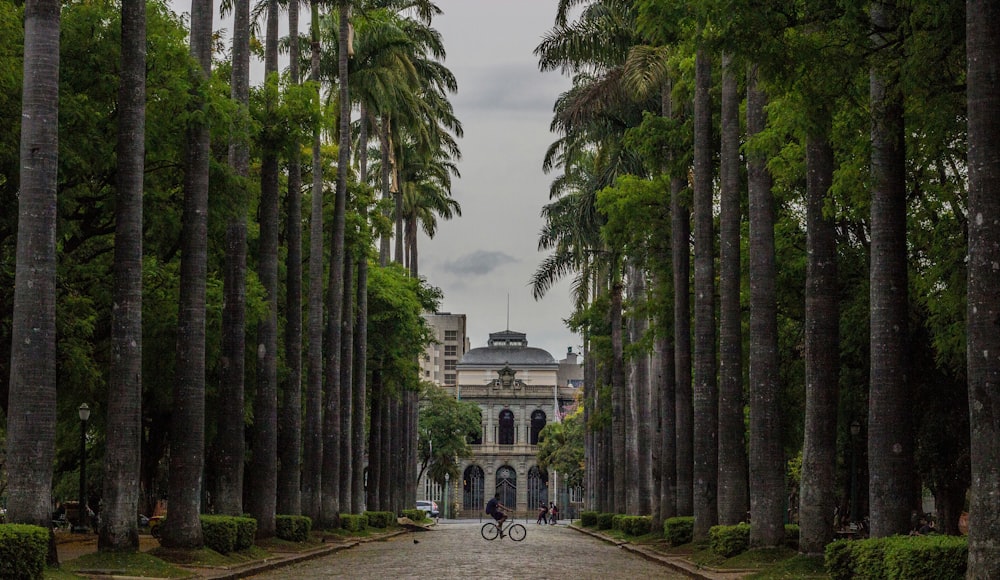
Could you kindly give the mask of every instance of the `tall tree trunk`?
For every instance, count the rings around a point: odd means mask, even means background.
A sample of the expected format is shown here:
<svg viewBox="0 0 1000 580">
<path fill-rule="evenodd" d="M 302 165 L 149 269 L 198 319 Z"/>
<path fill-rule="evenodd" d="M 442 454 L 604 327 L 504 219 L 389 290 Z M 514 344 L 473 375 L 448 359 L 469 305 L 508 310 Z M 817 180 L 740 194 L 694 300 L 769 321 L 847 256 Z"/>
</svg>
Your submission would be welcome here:
<svg viewBox="0 0 1000 580">
<path fill-rule="evenodd" d="M 341 379 L 340 374 L 341 330 L 343 303 L 345 248 L 345 227 L 347 184 L 350 156 L 350 116 L 351 110 L 348 86 L 348 41 L 351 0 L 339 0 L 338 65 L 339 99 L 339 141 L 337 187 L 333 219 L 328 296 L 328 330 L 329 344 L 325 375 L 327 383 L 324 423 L 324 433 L 321 522 L 326 525 L 339 523 L 340 503 L 340 443 L 344 435 L 341 420 Z"/>
<path fill-rule="evenodd" d="M 918 506 L 914 483 L 914 443 L 911 394 L 908 382 L 906 354 L 908 330 L 906 234 L 906 202 L 903 104 L 899 80 L 899 50 L 892 45 L 899 20 L 895 1 L 872 4 L 873 43 L 877 53 L 870 72 L 870 96 L 872 116 L 872 143 L 871 256 L 870 260 L 871 356 L 868 430 L 870 519 L 872 537 L 881 537 L 909 532 L 911 510 Z"/>
<path fill-rule="evenodd" d="M 392 197 L 391 188 L 391 137 L 391 124 L 389 115 L 383 115 L 380 131 L 381 175 L 382 199 L 387 200 Z M 380 238 L 379 264 L 384 267 L 390 262 L 390 256 L 391 236 L 387 234 L 383 234 Z M 387 209 L 384 210 L 383 216 L 389 219 L 393 213 Z"/>
<path fill-rule="evenodd" d="M 257 538 L 272 538 L 275 533 L 277 478 L 277 329 L 279 219 L 279 166 L 278 151 L 272 146 L 266 145 L 262 154 L 261 174 L 259 262 L 259 278 L 266 294 L 267 312 L 258 325 L 257 364 L 257 386 L 253 404 L 254 414 L 252 457 L 248 502 L 249 513 L 257 520 Z M 268 0 L 265 54 L 265 76 L 278 88 L 278 20 L 279 16 L 277 0 Z M 271 102 L 272 94 L 266 90 L 265 110 L 273 111 L 278 103 Z"/>
<path fill-rule="evenodd" d="M 245 208 L 247 202 L 244 181 L 249 178 L 249 145 L 247 138 L 249 128 L 250 0 L 237 0 L 234 5 L 231 87 L 231 98 L 239 106 L 228 154 L 230 167 L 239 180 L 230 190 L 234 215 L 228 216 L 224 287 L 226 297 L 224 301 L 220 400 L 227 402 L 219 406 L 217 420 L 218 426 L 213 453 L 212 465 L 216 471 L 216 483 L 213 496 L 215 509 L 221 514 L 238 516 L 244 513 L 243 499 L 245 448 L 245 416 L 244 401 L 246 237 Z"/>
<path fill-rule="evenodd" d="M 834 155 L 829 139 L 830 121 L 826 118 L 821 122 L 822 131 L 807 139 L 807 268 L 805 318 L 805 352 L 806 398 L 804 441 L 799 503 L 799 552 L 809 555 L 819 555 L 833 538 L 832 514 L 836 505 L 835 484 L 839 367 L 839 320 L 835 225 L 832 219 L 824 215 L 824 206 L 833 177 Z"/>
<path fill-rule="evenodd" d="M 615 265 L 610 291 L 609 317 L 611 338 L 611 372 L 610 376 L 612 415 L 612 455 L 615 461 L 613 507 L 614 513 L 627 513 L 627 486 L 626 469 L 621 463 L 627 461 L 626 434 L 626 394 L 626 381 L 623 356 L 622 315 L 622 283 L 619 271 L 619 266 Z"/>
<path fill-rule="evenodd" d="M 354 335 L 354 360 L 352 414 L 352 464 L 353 468 L 352 485 L 352 500 L 351 507 L 352 513 L 359 514 L 365 510 L 365 463 L 366 459 L 365 444 L 367 360 L 367 295 L 368 261 L 366 251 L 358 259 L 357 302 L 357 323 Z"/>
<path fill-rule="evenodd" d="M 767 170 L 765 156 L 752 152 L 748 155 L 750 288 L 750 438 L 749 469 L 750 479 L 754 484 L 750 489 L 751 530 L 750 539 L 751 546 L 770 547 L 782 545 L 784 539 L 785 465 L 781 434 L 780 379 L 778 353 L 778 339 L 776 289 L 776 266 L 774 232 L 774 206 L 771 178 Z M 747 81 L 747 138 L 752 138 L 765 129 L 766 117 L 764 110 L 767 96 L 758 88 L 757 67 L 751 67 Z"/>
<path fill-rule="evenodd" d="M 98 545 L 101 552 L 137 552 L 139 548 L 137 518 L 140 490 L 139 475 L 140 471 L 142 376 L 142 318 L 143 190 L 145 139 L 146 10 L 144 1 L 122 2 L 122 58 L 118 105 L 116 224 L 114 258 L 114 307 L 112 311 L 112 355 L 109 380 L 102 504 Z"/>
<path fill-rule="evenodd" d="M 340 458 L 340 505 L 343 512 L 350 510 L 351 502 L 353 467 L 352 463 L 353 455 L 352 451 L 353 433 L 352 424 L 354 411 L 353 406 L 354 391 L 353 384 L 354 325 L 355 321 L 354 304 L 355 291 L 354 286 L 354 262 L 350 256 L 350 252 L 346 252 L 344 267 L 341 355 L 341 417 L 342 429 Z"/>
<path fill-rule="evenodd" d="M 719 524 L 734 525 L 745 519 L 749 501 L 744 409 L 741 290 L 741 255 L 740 146 L 739 99 L 732 55 L 727 53 L 722 56 L 722 82 L 720 177 L 721 184 L 720 207 L 720 275 L 719 439 Z"/>
<path fill-rule="evenodd" d="M 661 428 L 660 459 L 659 515 L 660 525 L 656 529 L 662 529 L 662 521 L 677 516 L 677 458 L 676 389 L 673 345 L 667 337 L 658 337 L 656 343 L 656 355 L 660 362 L 656 385 L 661 394 L 660 417 Z"/>
<path fill-rule="evenodd" d="M 649 354 L 644 350 L 636 354 L 633 377 L 637 413 L 636 434 L 638 456 L 637 461 L 638 472 L 636 513 L 642 515 L 649 514 L 652 501 L 651 492 L 651 450 L 651 427 L 654 421 L 650 396 L 649 369 Z M 633 299 L 636 304 L 644 306 L 646 302 L 646 290 L 644 278 L 645 273 L 641 268 L 633 267 Z M 642 340 L 647 332 L 648 324 L 644 308 L 639 308 L 639 314 L 633 315 L 635 336 L 633 340 L 634 345 Z"/>
<path fill-rule="evenodd" d="M 286 242 L 287 246 L 286 267 L 285 362 L 287 373 L 279 413 L 278 445 L 280 470 L 278 475 L 277 514 L 301 515 L 302 395 L 302 217 L 301 145 L 295 138 L 289 147 L 287 196 L 286 201 Z M 300 84 L 299 15 L 299 1 L 288 3 L 289 37 L 292 41 L 289 46 L 289 71 L 291 85 Z"/>
<path fill-rule="evenodd" d="M 995 65 L 1000 61 L 1000 32 L 995 24 L 1000 20 L 1000 3 L 986 0 L 967 0 L 968 110 L 969 215 L 976 218 L 969 221 L 968 328 L 968 357 L 972 482 L 970 497 L 970 514 L 968 578 L 986 578 L 1000 569 L 1000 483 L 996 475 L 1000 470 L 1000 454 L 996 450 L 1000 437 L 1000 390 L 1000 334 L 996 325 L 1000 317 L 1000 284 L 996 283 L 995 265 L 1000 261 L 1000 114 L 1000 76 Z"/>
<path fill-rule="evenodd" d="M 694 537 L 699 540 L 707 538 L 709 530 L 717 521 L 718 431 L 718 397 L 716 379 L 716 359 L 714 299 L 714 242 L 712 200 L 711 98 L 709 92 L 711 84 L 711 64 L 704 48 L 699 48 L 696 57 L 694 156 L 695 285 L 695 319 L 693 415 L 694 419 L 693 478 Z"/>
<path fill-rule="evenodd" d="M 185 164 L 184 199 L 181 239 L 181 259 L 176 375 L 173 397 L 173 410 L 170 433 L 171 443 L 168 488 L 170 500 L 170 517 L 163 525 L 161 543 L 166 547 L 187 549 L 200 548 L 203 544 L 200 516 L 205 434 L 205 321 L 207 254 L 207 225 L 210 143 L 209 125 L 205 122 L 194 121 L 188 129 Z M 192 115 L 192 119 L 204 119 L 205 103 L 198 95 L 211 76 L 212 3 L 207 0 L 192 0 L 190 41 L 192 58 L 198 63 L 192 85 L 192 110 L 203 114 Z"/>
<path fill-rule="evenodd" d="M 51 489 L 55 451 L 56 411 L 56 244 L 60 22 L 60 2 L 53 0 L 26 0 L 24 10 L 25 27 L 20 150 L 20 179 L 13 315 L 11 323 L 11 360 L 7 420 L 8 517 L 10 522 L 35 525 L 51 529 Z M 58 564 L 54 537 L 50 532 L 49 563 Z"/>
<path fill-rule="evenodd" d="M 309 261 L 307 381 L 303 443 L 302 513 L 319 522 L 321 506 L 321 470 L 323 455 L 323 398 L 322 394 L 323 374 L 323 226 L 323 179 L 321 153 L 320 126 L 313 128 L 312 159 L 312 180 L 310 230 L 310 252 Z M 317 84 L 317 91 L 314 96 L 319 102 L 320 92 L 318 87 L 320 76 L 319 1 L 311 0 L 311 81 Z"/>
</svg>

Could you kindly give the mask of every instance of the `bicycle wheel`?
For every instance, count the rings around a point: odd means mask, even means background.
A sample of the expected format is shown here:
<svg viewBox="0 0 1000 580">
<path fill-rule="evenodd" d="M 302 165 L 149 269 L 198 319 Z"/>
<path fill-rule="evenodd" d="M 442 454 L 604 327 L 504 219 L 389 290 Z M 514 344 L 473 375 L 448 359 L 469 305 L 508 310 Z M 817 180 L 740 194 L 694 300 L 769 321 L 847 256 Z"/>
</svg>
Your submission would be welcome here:
<svg viewBox="0 0 1000 580">
<path fill-rule="evenodd" d="M 507 534 L 512 540 L 517 541 L 522 541 L 526 536 L 526 529 L 523 525 L 519 524 L 512 524 L 508 529 Z"/>
<path fill-rule="evenodd" d="M 481 533 L 483 538 L 487 540 L 494 540 L 499 534 L 499 529 L 493 522 L 488 522 L 482 526 Z"/>
</svg>

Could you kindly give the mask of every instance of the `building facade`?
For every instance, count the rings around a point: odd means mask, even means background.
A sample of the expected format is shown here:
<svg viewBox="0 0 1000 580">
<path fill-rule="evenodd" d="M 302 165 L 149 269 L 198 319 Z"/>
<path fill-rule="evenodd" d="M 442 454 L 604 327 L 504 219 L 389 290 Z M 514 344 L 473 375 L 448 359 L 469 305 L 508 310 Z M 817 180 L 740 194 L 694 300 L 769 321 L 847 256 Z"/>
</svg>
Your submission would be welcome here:
<svg viewBox="0 0 1000 580">
<path fill-rule="evenodd" d="M 454 386 L 457 381 L 457 364 L 470 348 L 470 344 L 466 332 L 466 315 L 446 312 L 425 313 L 424 318 L 434 333 L 435 341 L 427 346 L 420 362 L 421 379 L 443 386 L 447 385 Z"/>
<path fill-rule="evenodd" d="M 565 360 L 557 361 L 546 350 L 528 346 L 525 334 L 508 330 L 490 334 L 487 346 L 468 350 L 455 366 L 455 384 L 443 384 L 445 390 L 460 400 L 475 402 L 480 408 L 482 424 L 482 438 L 472 443 L 473 456 L 460 460 L 461 481 L 449 481 L 447 499 L 441 487 L 429 481 L 420 481 L 418 495 L 452 504 L 449 513 L 469 517 L 482 515 L 486 501 L 496 493 L 500 494 L 502 503 L 522 514 L 534 512 L 541 503 L 556 501 L 567 515 L 566 506 L 579 499 L 577 490 L 560 489 L 557 473 L 547 473 L 538 467 L 537 454 L 538 435 L 548 422 L 558 421 L 567 410 L 573 408 L 581 388 L 583 373 L 577 356 L 570 347 Z"/>
</svg>

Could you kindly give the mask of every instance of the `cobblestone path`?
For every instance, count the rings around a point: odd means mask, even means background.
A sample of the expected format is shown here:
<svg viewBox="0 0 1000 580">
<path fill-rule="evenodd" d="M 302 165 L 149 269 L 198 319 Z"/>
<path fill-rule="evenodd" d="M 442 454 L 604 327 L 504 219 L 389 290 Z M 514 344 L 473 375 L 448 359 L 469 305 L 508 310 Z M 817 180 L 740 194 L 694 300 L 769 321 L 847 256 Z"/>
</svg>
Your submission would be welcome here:
<svg viewBox="0 0 1000 580">
<path fill-rule="evenodd" d="M 292 578 L 298 580 L 318 578 L 387 579 L 407 578 L 602 579 L 648 580 L 653 578 L 678 579 L 686 577 L 663 566 L 561 525 L 549 526 L 526 523 L 527 537 L 521 542 L 514 542 L 507 538 L 485 541 L 480 534 L 481 523 L 477 520 L 443 521 L 428 531 L 403 534 L 386 541 L 370 542 L 321 558 L 253 577 L 259 580 Z"/>
</svg>

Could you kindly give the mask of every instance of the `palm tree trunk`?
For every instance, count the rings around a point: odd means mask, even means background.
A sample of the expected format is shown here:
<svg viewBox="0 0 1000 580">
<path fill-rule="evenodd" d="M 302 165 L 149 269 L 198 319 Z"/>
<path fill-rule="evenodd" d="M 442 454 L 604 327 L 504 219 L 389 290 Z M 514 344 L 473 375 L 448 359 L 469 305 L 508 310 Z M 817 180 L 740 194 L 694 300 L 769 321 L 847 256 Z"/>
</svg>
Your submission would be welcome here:
<svg viewBox="0 0 1000 580">
<path fill-rule="evenodd" d="M 996 1 L 968 0 L 967 5 L 969 214 L 982 218 L 969 222 L 968 327 L 968 362 L 971 441 L 972 486 L 970 500 L 969 554 L 967 576 L 971 578 L 987 577 L 1000 568 L 1000 547 L 995 540 L 1000 537 L 1000 483 L 994 475 L 1000 470 L 1000 456 L 997 452 L 1000 430 L 996 420 L 1000 413 L 1000 396 L 996 389 L 1000 375 L 1000 333 L 996 332 L 995 322 L 1000 314 L 1000 286 L 996 283 L 995 266 L 1000 260 L 1000 143 L 1000 83 L 995 68 L 1000 59 L 1000 34 L 995 23 L 1000 21 L 1000 6 Z M 973 353 L 989 353 L 989 356 L 973 356 Z"/>
<path fill-rule="evenodd" d="M 870 261 L 871 355 L 868 434 L 871 536 L 880 537 L 909 532 L 911 510 L 918 505 L 914 490 L 914 443 L 911 394 L 907 380 L 908 294 L 906 240 L 906 202 L 903 104 L 899 84 L 898 57 L 897 48 L 888 48 L 899 21 L 895 1 L 872 4 L 871 18 L 874 31 L 873 40 L 879 52 L 870 72 L 870 96 L 872 115 L 872 143 L 871 256 Z"/>
<path fill-rule="evenodd" d="M 360 514 L 365 510 L 365 441 L 367 358 L 367 291 L 368 263 L 367 256 L 363 254 L 358 258 L 357 302 L 357 323 L 354 338 L 354 381 L 352 406 L 354 411 L 352 415 L 352 464 L 353 468 L 351 513 Z"/>
<path fill-rule="evenodd" d="M 611 289 L 609 315 L 612 354 L 610 383 L 612 395 L 612 456 L 617 463 L 614 469 L 614 492 L 613 512 L 618 513 L 626 513 L 627 505 L 627 487 L 626 468 L 620 463 L 627 461 L 625 412 L 626 400 L 625 392 L 626 388 L 623 355 L 622 318 L 622 295 L 623 289 L 618 266 L 614 266 L 615 271 Z"/>
<path fill-rule="evenodd" d="M 352 424 L 354 411 L 353 402 L 354 340 L 354 325 L 355 321 L 354 304 L 354 261 L 345 257 L 344 272 L 341 353 L 341 414 L 342 429 L 340 458 L 340 507 L 345 512 L 350 509 L 351 503 L 353 468 L 352 462 L 353 456 L 352 451 L 353 433 Z"/>
<path fill-rule="evenodd" d="M 754 484 L 750 489 L 751 530 L 750 539 L 751 546 L 764 547 L 780 546 L 784 539 L 785 467 L 781 433 L 780 381 L 777 338 L 776 267 L 774 236 L 774 207 L 771 178 L 766 168 L 766 159 L 759 154 L 750 153 L 748 161 L 750 252 L 750 440 L 749 467 L 750 479 Z M 752 67 L 748 74 L 747 113 L 748 138 L 752 138 L 765 128 L 766 120 L 764 109 L 767 97 L 757 87 L 757 67 Z"/>
<path fill-rule="evenodd" d="M 207 123 L 192 124 L 188 130 L 185 165 L 184 212 L 182 220 L 180 290 L 177 349 L 176 378 L 174 387 L 168 491 L 170 499 L 170 517 L 163 526 L 161 543 L 166 547 L 188 549 L 199 548 L 204 544 L 200 520 L 201 484 L 204 467 L 205 384 L 205 309 L 207 258 L 207 222 L 210 149 L 210 133 Z M 212 4 L 209 0 L 192 0 L 190 41 L 192 57 L 199 65 L 192 87 L 192 107 L 195 112 L 204 112 L 205 104 L 198 96 L 198 90 L 209 80 L 211 68 Z"/>
<path fill-rule="evenodd" d="M 289 148 L 288 169 L 288 190 L 286 202 L 286 242 L 287 246 L 286 269 L 285 357 L 287 372 L 280 409 L 278 437 L 279 463 L 277 498 L 277 514 L 301 515 L 301 507 L 302 399 L 302 208 L 301 153 L 299 140 L 294 139 Z M 292 41 L 289 46 L 289 68 L 291 85 L 300 84 L 299 15 L 299 0 L 294 0 L 288 4 L 289 37 Z"/>
<path fill-rule="evenodd" d="M 144 1 L 122 3 L 122 62 L 118 105 L 119 119 L 117 153 L 116 225 L 114 259 L 114 308 L 112 312 L 112 355 L 109 377 L 106 449 L 105 454 L 99 548 L 102 552 L 137 552 L 139 548 L 137 518 L 140 489 L 137 475 L 140 471 L 142 378 L 142 239 L 145 136 L 146 11 Z"/>
<path fill-rule="evenodd" d="M 696 57 L 696 75 L 694 149 L 695 293 L 694 390 L 693 399 L 694 434 L 693 455 L 693 487 L 694 537 L 699 540 L 707 538 L 709 530 L 717 521 L 718 431 L 718 397 L 716 381 L 716 360 L 714 298 L 714 240 L 712 202 L 711 101 L 709 92 L 711 81 L 711 64 L 704 48 L 699 48 Z"/>
<path fill-rule="evenodd" d="M 743 375 L 741 288 L 741 238 L 740 163 L 739 141 L 740 137 L 739 109 L 740 101 L 737 92 L 737 81 L 731 55 L 727 53 L 722 56 L 722 91 L 720 172 L 721 178 L 720 215 L 720 325 L 719 412 L 719 524 L 733 525 L 745 520 L 749 500 L 742 373 Z"/>
<path fill-rule="evenodd" d="M 60 2 L 53 0 L 26 0 L 24 10 L 25 27 L 20 152 L 20 179 L 13 315 L 11 323 L 11 367 L 8 398 L 7 429 L 8 516 L 9 522 L 36 525 L 51 529 L 51 489 L 55 451 L 56 411 L 56 244 L 60 22 Z M 54 535 L 50 534 L 48 561 L 58 565 Z"/>
<path fill-rule="evenodd" d="M 805 322 L 806 409 L 799 510 L 800 533 L 799 552 L 809 555 L 819 555 L 833 538 L 832 514 L 835 508 L 836 422 L 838 399 L 839 364 L 839 319 L 835 228 L 833 220 L 824 215 L 824 206 L 833 177 L 834 153 L 828 137 L 830 124 L 828 118 L 820 125 L 824 128 L 820 134 L 809 137 L 807 143 L 807 268 Z"/>
</svg>

